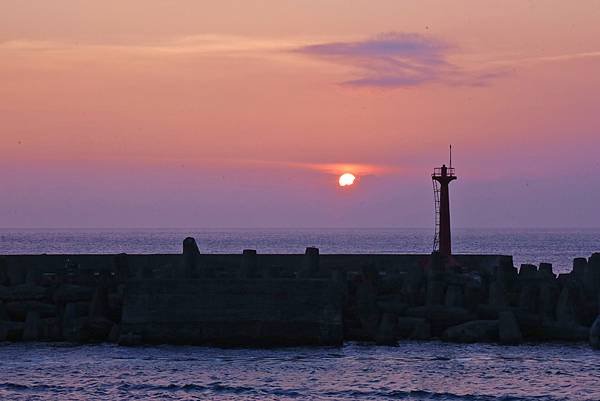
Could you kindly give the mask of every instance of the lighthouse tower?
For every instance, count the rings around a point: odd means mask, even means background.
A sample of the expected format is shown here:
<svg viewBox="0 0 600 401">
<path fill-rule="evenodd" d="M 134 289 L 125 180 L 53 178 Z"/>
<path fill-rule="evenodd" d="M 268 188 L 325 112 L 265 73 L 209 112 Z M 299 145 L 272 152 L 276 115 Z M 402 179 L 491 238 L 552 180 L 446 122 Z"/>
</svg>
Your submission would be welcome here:
<svg viewBox="0 0 600 401">
<path fill-rule="evenodd" d="M 451 148 L 450 149 L 450 167 L 447 167 L 445 164 L 438 168 L 434 168 L 432 176 L 432 180 L 434 192 L 435 208 L 435 228 L 434 251 L 439 251 L 441 256 L 447 256 L 451 255 L 451 239 L 450 216 L 449 193 L 449 183 L 457 178 L 452 167 Z"/>
</svg>

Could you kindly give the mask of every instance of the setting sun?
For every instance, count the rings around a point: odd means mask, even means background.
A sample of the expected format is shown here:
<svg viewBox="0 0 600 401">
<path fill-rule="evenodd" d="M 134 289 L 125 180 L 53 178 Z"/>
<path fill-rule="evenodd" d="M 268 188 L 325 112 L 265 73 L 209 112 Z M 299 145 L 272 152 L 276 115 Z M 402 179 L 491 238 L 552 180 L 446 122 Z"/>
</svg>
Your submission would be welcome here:
<svg viewBox="0 0 600 401">
<path fill-rule="evenodd" d="M 354 174 L 348 173 L 343 173 L 339 178 L 339 184 L 341 187 L 353 185 L 356 178 Z"/>
</svg>

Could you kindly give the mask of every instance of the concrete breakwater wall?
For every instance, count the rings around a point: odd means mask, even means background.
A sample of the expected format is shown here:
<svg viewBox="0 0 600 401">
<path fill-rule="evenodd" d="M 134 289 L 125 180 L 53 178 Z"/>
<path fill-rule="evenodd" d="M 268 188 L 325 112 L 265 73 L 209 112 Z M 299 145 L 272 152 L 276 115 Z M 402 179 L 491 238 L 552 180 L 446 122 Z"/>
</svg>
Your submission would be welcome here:
<svg viewBox="0 0 600 401">
<path fill-rule="evenodd" d="M 156 280 L 142 280 L 130 283 L 125 294 L 121 330 L 138 338 L 120 340 L 146 343 L 197 344 L 232 346 L 339 345 L 343 342 L 342 307 L 341 287 L 329 280 L 311 279 L 259 279 L 231 278 L 227 279 L 185 280 L 178 279 Z"/>
<path fill-rule="evenodd" d="M 182 343 L 232 345 L 333 345 L 352 340 L 392 344 L 405 339 L 421 340 L 438 339 L 461 342 L 494 342 L 516 344 L 525 341 L 590 341 L 595 346 L 600 346 L 600 320 L 596 320 L 600 299 L 600 254 L 575 259 L 572 273 L 555 276 L 550 264 L 513 266 L 512 257 L 500 255 L 457 255 L 444 261 L 436 255 L 320 255 L 317 248 L 308 248 L 304 254 L 282 255 L 261 255 L 249 249 L 239 254 L 201 254 L 192 238 L 184 241 L 182 254 L 132 255 L 0 255 L 0 341 L 29 341 L 118 342 L 122 344 L 157 343 Z"/>
</svg>

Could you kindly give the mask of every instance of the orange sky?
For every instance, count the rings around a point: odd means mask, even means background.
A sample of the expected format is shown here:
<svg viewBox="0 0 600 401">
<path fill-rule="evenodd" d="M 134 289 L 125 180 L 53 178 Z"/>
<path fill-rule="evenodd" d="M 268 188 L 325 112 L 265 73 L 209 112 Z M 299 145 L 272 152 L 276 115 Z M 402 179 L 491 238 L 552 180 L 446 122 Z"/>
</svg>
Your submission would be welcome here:
<svg viewBox="0 0 600 401">
<path fill-rule="evenodd" d="M 0 200 L 0 226 L 27 226 L 428 226 L 432 219 L 428 175 L 434 166 L 446 161 L 447 145 L 452 142 L 460 181 L 454 184 L 453 212 L 457 226 L 599 226 L 596 206 L 600 200 L 598 171 L 600 62 L 600 1 L 283 1 L 41 1 L 5 0 L 0 3 L 0 177 L 9 195 Z M 334 174 L 349 168 L 363 177 L 352 193 L 339 193 Z"/>
</svg>

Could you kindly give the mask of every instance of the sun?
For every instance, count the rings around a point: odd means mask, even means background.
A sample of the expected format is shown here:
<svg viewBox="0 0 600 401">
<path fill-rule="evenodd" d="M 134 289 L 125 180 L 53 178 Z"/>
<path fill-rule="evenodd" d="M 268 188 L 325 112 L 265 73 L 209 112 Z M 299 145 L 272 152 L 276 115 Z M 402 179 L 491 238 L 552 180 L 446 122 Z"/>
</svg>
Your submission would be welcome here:
<svg viewBox="0 0 600 401">
<path fill-rule="evenodd" d="M 349 186 L 353 185 L 356 178 L 354 174 L 350 173 L 345 173 L 340 176 L 338 181 L 340 186 L 342 187 Z"/>
</svg>

